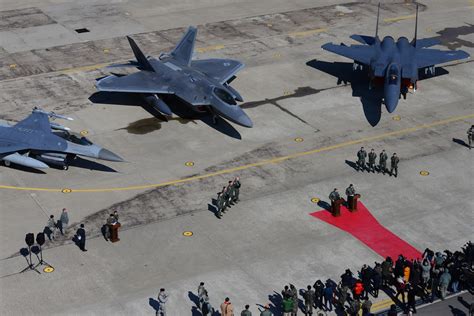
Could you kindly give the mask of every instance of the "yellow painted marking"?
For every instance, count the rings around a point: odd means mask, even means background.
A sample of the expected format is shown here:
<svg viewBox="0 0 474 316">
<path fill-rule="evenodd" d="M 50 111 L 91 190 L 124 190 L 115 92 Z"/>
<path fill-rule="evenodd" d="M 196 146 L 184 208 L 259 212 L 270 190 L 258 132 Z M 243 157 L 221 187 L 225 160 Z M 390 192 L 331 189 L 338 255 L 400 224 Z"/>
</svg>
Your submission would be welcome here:
<svg viewBox="0 0 474 316">
<path fill-rule="evenodd" d="M 386 309 L 390 307 L 390 305 L 394 304 L 392 299 L 385 299 L 385 300 L 379 301 L 374 303 L 371 308 L 371 312 L 373 313 L 378 312 L 382 310 Z"/>
<path fill-rule="evenodd" d="M 233 168 L 225 169 L 210 173 L 154 184 L 140 185 L 124 187 L 87 189 L 69 189 L 74 193 L 127 191 L 130 190 L 143 190 L 147 189 L 181 184 L 208 178 L 226 174 L 234 173 L 240 171 L 272 164 L 277 164 L 288 160 L 324 152 L 368 142 L 379 141 L 386 138 L 398 136 L 455 122 L 474 118 L 474 114 L 451 117 L 446 119 L 435 121 L 431 123 L 418 125 L 413 127 L 403 129 L 396 131 L 388 132 L 376 135 L 348 141 L 337 144 L 296 153 L 239 166 Z M 52 188 L 24 187 L 4 185 L 0 185 L 0 189 L 8 189 L 26 191 L 60 192 L 64 189 Z"/>
<path fill-rule="evenodd" d="M 396 22 L 402 20 L 411 19 L 415 18 L 415 15 L 413 14 L 411 15 L 402 16 L 391 18 L 385 18 L 383 21 L 387 23 L 390 22 Z"/>
<path fill-rule="evenodd" d="M 392 117 L 392 120 L 396 121 L 400 121 L 401 119 L 402 118 L 398 115 L 396 115 Z"/>
<path fill-rule="evenodd" d="M 293 32 L 289 33 L 289 36 L 296 37 L 303 37 L 312 35 L 324 32 L 326 32 L 329 30 L 326 28 L 321 28 L 317 29 L 310 30 L 298 32 Z"/>
<path fill-rule="evenodd" d="M 338 16 L 342 16 L 346 15 L 342 12 L 338 13 Z"/>
<path fill-rule="evenodd" d="M 88 130 L 83 130 L 79 133 L 84 136 L 88 134 L 89 133 Z"/>
<path fill-rule="evenodd" d="M 188 237 L 189 237 L 193 236 L 193 232 L 191 231 L 185 231 L 184 233 L 183 231 L 183 236 Z"/>
<path fill-rule="evenodd" d="M 320 199 L 315 197 L 311 199 L 311 202 L 314 203 L 319 203 Z"/>
<path fill-rule="evenodd" d="M 194 49 L 198 52 L 201 53 L 212 51 L 220 50 L 226 47 L 223 45 L 215 45 L 211 46 L 198 48 Z"/>
<path fill-rule="evenodd" d="M 298 137 L 293 140 L 296 142 L 302 142 L 305 140 L 303 138 L 299 137 Z"/>
<path fill-rule="evenodd" d="M 185 163 L 185 166 L 191 167 L 194 166 L 194 162 L 190 161 L 189 161 Z"/>
<path fill-rule="evenodd" d="M 11 64 L 8 66 L 12 69 L 15 69 L 17 66 L 17 64 Z"/>
<path fill-rule="evenodd" d="M 290 91 L 284 91 L 283 95 L 286 96 L 288 96 L 292 94 L 292 92 Z"/>
<path fill-rule="evenodd" d="M 428 27 L 430 28 L 426 28 L 426 32 L 432 32 L 432 28 Z"/>
<path fill-rule="evenodd" d="M 61 192 L 65 194 L 71 193 L 72 191 L 72 189 L 66 188 L 64 189 L 62 189 Z"/>
<path fill-rule="evenodd" d="M 272 27 L 273 26 L 270 22 L 269 24 L 268 22 L 267 27 Z"/>
<path fill-rule="evenodd" d="M 52 273 L 54 270 L 54 268 L 50 266 L 45 267 L 43 270 L 45 273 Z"/>
<path fill-rule="evenodd" d="M 108 49 L 103 49 L 104 54 L 105 53 L 109 53 L 111 51 Z"/>
<path fill-rule="evenodd" d="M 277 53 L 273 54 L 273 57 L 276 58 L 280 58 L 281 56 L 281 54 L 280 53 Z"/>
<path fill-rule="evenodd" d="M 422 171 L 420 171 L 420 175 L 424 176 L 428 176 L 430 173 L 428 171 L 424 170 Z"/>
</svg>

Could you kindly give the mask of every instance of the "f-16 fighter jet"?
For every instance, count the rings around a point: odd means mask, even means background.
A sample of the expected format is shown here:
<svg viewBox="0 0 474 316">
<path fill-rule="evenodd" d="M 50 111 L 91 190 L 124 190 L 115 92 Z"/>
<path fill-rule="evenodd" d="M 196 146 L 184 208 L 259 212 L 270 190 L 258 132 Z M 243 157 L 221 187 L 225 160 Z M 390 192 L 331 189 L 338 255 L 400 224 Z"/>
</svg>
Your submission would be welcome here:
<svg viewBox="0 0 474 316">
<path fill-rule="evenodd" d="M 321 47 L 326 50 L 354 60 L 354 70 L 367 66 L 369 71 L 370 81 L 370 89 L 373 84 L 378 82 L 383 83 L 384 93 L 384 101 L 387 111 L 391 113 L 395 110 L 401 95 L 405 98 L 409 87 L 416 91 L 416 85 L 419 78 L 419 71 L 422 75 L 435 76 L 435 65 L 461 59 L 467 58 L 471 55 L 461 50 L 455 51 L 443 51 L 436 49 L 428 49 L 426 48 L 439 44 L 438 40 L 429 38 L 425 39 L 417 39 L 418 9 L 418 5 L 416 8 L 416 18 L 414 39 L 410 42 L 406 37 L 400 37 L 396 43 L 391 36 L 385 36 L 381 42 L 378 36 L 378 30 L 380 7 L 379 3 L 377 18 L 377 23 L 375 37 L 363 35 L 352 35 L 351 38 L 363 44 L 347 46 L 343 44 L 337 45 L 330 43 L 325 44 Z"/>
<path fill-rule="evenodd" d="M 10 166 L 11 163 L 32 168 L 39 169 L 49 168 L 49 166 L 57 166 L 67 170 L 69 164 L 77 155 L 111 161 L 121 162 L 123 159 L 110 151 L 92 143 L 87 138 L 74 135 L 69 132 L 69 128 L 50 121 L 49 118 L 72 119 L 52 112 L 46 112 L 40 109 L 35 108 L 30 116 L 14 125 L 0 124 L 0 159 L 6 166 Z"/>
<path fill-rule="evenodd" d="M 118 64 L 109 67 L 137 67 L 140 71 L 129 75 L 121 76 L 112 75 L 99 80 L 96 84 L 98 91 L 133 93 L 142 95 L 146 101 L 145 109 L 158 118 L 173 114 L 170 108 L 163 100 L 163 95 L 173 95 L 182 100 L 194 110 L 200 112 L 210 112 L 215 120 L 219 116 L 245 127 L 252 127 L 253 123 L 244 111 L 238 106 L 236 101 L 243 101 L 241 95 L 228 84 L 235 79 L 235 74 L 245 66 L 241 62 L 229 59 L 214 59 L 192 60 L 197 29 L 191 26 L 176 47 L 169 53 L 162 53 L 158 59 L 146 57 L 132 38 L 127 37 L 136 59 L 128 64 Z"/>
</svg>

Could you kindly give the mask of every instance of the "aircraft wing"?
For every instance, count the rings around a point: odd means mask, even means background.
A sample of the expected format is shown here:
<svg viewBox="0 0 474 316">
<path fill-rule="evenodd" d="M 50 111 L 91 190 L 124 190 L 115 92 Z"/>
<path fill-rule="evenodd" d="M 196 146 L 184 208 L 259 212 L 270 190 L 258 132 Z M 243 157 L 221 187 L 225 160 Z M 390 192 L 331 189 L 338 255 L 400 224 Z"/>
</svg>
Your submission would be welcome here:
<svg viewBox="0 0 474 316">
<path fill-rule="evenodd" d="M 8 141 L 4 140 L 0 140 L 0 157 L 5 156 L 5 154 L 10 154 L 19 151 L 27 149 L 24 145 L 15 143 Z"/>
<path fill-rule="evenodd" d="M 169 88 L 169 85 L 161 83 L 163 79 L 161 75 L 155 72 L 145 71 L 142 71 L 128 75 L 119 77 L 117 76 L 111 75 L 97 81 L 96 86 L 99 91 L 116 92 L 141 93 L 171 94 L 172 93 Z"/>
<path fill-rule="evenodd" d="M 454 51 L 444 51 L 433 49 L 420 49 L 416 51 L 415 58 L 415 62 L 418 68 L 423 68 L 429 66 L 435 65 L 457 60 L 464 59 L 470 57 L 470 55 L 462 50 Z"/>
<path fill-rule="evenodd" d="M 346 57 L 363 64 L 370 64 L 370 61 L 374 55 L 375 51 L 373 47 L 364 45 L 353 45 L 349 46 L 341 45 L 336 45 L 331 43 L 327 43 L 322 46 L 323 49 L 345 57 Z"/>
<path fill-rule="evenodd" d="M 203 60 L 196 60 L 192 61 L 191 66 L 192 67 L 212 78 L 218 81 L 222 84 L 226 82 L 230 79 L 239 71 L 246 65 L 236 60 L 226 59 L 205 59 Z"/>
<path fill-rule="evenodd" d="M 364 35 L 362 35 L 354 34 L 349 37 L 356 41 L 360 43 L 365 44 L 371 45 L 375 43 L 375 37 Z"/>
<path fill-rule="evenodd" d="M 23 120 L 14 125 L 12 128 L 19 129 L 26 132 L 32 131 L 30 132 L 36 131 L 51 132 L 51 127 L 48 115 L 44 113 L 40 112 L 34 112 Z"/>
</svg>

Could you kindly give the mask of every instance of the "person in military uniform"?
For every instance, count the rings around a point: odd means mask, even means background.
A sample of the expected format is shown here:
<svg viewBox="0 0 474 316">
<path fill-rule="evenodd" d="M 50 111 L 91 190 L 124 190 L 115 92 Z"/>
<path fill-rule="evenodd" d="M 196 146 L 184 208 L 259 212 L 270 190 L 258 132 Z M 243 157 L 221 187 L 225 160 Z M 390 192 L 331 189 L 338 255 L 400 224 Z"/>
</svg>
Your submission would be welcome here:
<svg viewBox="0 0 474 316">
<path fill-rule="evenodd" d="M 334 215 L 335 213 L 335 202 L 340 199 L 340 196 L 338 191 L 336 187 L 331 193 L 330 192 L 329 198 L 331 201 L 331 210 Z"/>
<path fill-rule="evenodd" d="M 395 152 L 391 158 L 391 166 L 390 175 L 394 175 L 396 178 L 398 174 L 398 167 L 399 159 Z M 395 170 L 395 174 L 394 172 Z"/>
<path fill-rule="evenodd" d="M 226 187 L 224 186 L 220 192 L 219 191 L 217 197 L 216 202 L 217 210 L 217 214 L 219 218 L 222 216 L 222 213 L 225 213 L 226 209 L 226 200 L 225 202 Z"/>
<path fill-rule="evenodd" d="M 472 149 L 472 144 L 474 141 L 474 125 L 472 125 L 468 130 L 467 132 L 468 140 L 469 149 Z"/>
<path fill-rule="evenodd" d="M 356 193 L 353 184 L 350 184 L 349 187 L 347 187 L 345 192 L 347 197 L 347 205 L 350 210 L 353 210 L 354 208 L 354 197 Z"/>
<path fill-rule="evenodd" d="M 233 204 L 232 200 L 234 193 L 234 189 L 232 185 L 232 181 L 229 181 L 227 186 L 225 190 L 225 200 L 226 206 L 230 208 L 234 203 Z"/>
<path fill-rule="evenodd" d="M 358 172 L 360 170 L 364 171 L 365 167 L 366 162 L 365 161 L 367 156 L 367 152 L 365 151 L 364 147 L 360 147 L 362 148 L 358 151 L 357 156 L 358 158 L 357 163 L 358 169 L 357 167 Z"/>
<path fill-rule="evenodd" d="M 303 295 L 304 299 L 305 309 L 305 315 L 312 315 L 313 313 L 313 309 L 315 294 L 316 293 L 312 290 L 311 285 L 308 285 L 306 290 Z"/>
<path fill-rule="evenodd" d="M 240 188 L 241 186 L 240 179 L 239 177 L 235 177 L 233 181 L 233 187 L 234 193 L 233 198 L 233 202 L 236 203 L 239 201 Z"/>
<path fill-rule="evenodd" d="M 370 153 L 368 155 L 368 169 L 369 173 L 371 170 L 374 174 L 375 172 L 375 165 L 377 156 L 374 150 L 375 149 L 371 149 Z"/>
<path fill-rule="evenodd" d="M 382 151 L 379 156 L 379 172 L 382 172 L 385 176 L 385 174 L 387 171 L 387 163 L 388 157 L 385 151 L 386 150 L 382 150 Z"/>
</svg>

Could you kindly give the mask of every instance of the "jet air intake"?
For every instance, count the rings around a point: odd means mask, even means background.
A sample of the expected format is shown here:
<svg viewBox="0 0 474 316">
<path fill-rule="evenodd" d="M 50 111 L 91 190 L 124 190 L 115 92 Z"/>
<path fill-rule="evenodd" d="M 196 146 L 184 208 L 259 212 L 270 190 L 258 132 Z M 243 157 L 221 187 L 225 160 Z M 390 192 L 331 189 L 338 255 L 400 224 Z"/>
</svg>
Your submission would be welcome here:
<svg viewBox="0 0 474 316">
<path fill-rule="evenodd" d="M 212 88 L 212 95 L 210 99 L 210 106 L 215 113 L 233 122 L 242 126 L 250 128 L 254 126 L 251 120 L 247 115 L 237 104 L 235 100 L 233 95 L 223 88 L 217 87 Z"/>
</svg>

